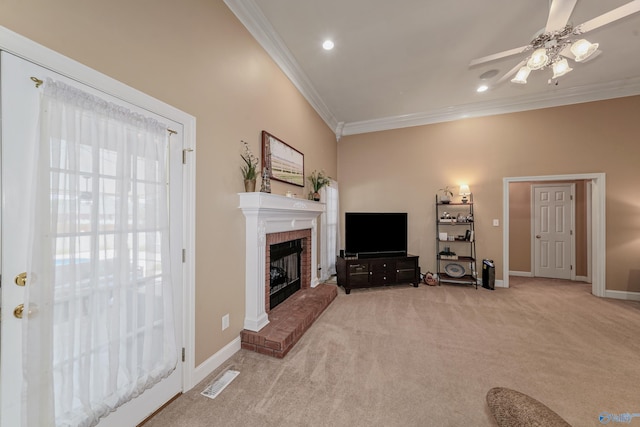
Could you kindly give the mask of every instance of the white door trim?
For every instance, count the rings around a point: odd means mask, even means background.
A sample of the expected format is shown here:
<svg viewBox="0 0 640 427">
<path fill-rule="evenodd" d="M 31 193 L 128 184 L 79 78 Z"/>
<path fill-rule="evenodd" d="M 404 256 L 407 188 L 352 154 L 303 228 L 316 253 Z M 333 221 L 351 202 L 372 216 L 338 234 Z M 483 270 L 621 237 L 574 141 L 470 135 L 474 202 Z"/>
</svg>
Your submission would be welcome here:
<svg viewBox="0 0 640 427">
<path fill-rule="evenodd" d="M 184 148 L 191 151 L 196 149 L 196 121 L 194 117 L 176 108 L 112 78 L 11 31 L 0 25 L 0 49 L 46 68 L 130 103 L 154 112 L 176 122 L 183 124 L 184 140 Z M 186 357 L 183 367 L 183 391 L 187 391 L 194 386 L 193 375 L 195 364 L 195 162 L 193 158 L 194 153 L 190 153 L 183 170 L 184 200 L 183 217 L 184 221 L 183 236 L 183 247 L 186 251 L 186 258 L 184 267 L 183 320 L 183 335 Z"/>
<path fill-rule="evenodd" d="M 586 180 L 591 182 L 591 208 L 590 213 L 592 222 L 591 227 L 591 240 L 590 245 L 592 257 L 591 267 L 592 283 L 592 294 L 599 297 L 604 297 L 606 292 L 606 175 L 602 173 L 587 173 L 583 174 L 555 175 L 542 176 L 504 177 L 503 179 L 503 287 L 509 287 L 509 184 L 512 182 L 578 180 Z"/>
</svg>

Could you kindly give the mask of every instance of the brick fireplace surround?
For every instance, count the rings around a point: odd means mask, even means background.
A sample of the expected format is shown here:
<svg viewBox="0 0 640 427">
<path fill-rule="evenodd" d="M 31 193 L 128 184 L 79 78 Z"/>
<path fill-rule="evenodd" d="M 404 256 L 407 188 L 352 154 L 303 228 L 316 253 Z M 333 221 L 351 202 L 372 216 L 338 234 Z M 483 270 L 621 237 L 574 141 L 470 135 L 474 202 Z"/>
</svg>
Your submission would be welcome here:
<svg viewBox="0 0 640 427">
<path fill-rule="evenodd" d="M 240 206 L 246 218 L 246 277 L 245 328 L 241 333 L 241 347 L 245 349 L 280 358 L 284 357 L 317 318 L 337 295 L 337 289 L 335 285 L 320 284 L 317 275 L 317 218 L 325 209 L 324 204 L 320 203 L 264 193 L 240 193 Z M 269 310 L 269 245 L 302 238 L 303 250 L 301 254 L 301 289 L 273 309 Z"/>
</svg>

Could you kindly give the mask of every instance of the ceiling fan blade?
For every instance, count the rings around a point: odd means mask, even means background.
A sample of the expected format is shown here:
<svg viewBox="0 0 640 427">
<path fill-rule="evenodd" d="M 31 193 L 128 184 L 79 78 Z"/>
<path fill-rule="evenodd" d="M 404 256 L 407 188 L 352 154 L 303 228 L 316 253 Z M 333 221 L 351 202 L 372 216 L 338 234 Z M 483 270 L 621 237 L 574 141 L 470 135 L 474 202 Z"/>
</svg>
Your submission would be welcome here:
<svg viewBox="0 0 640 427">
<path fill-rule="evenodd" d="M 601 15 L 575 27 L 579 33 L 585 33 L 623 18 L 640 11 L 640 0 L 635 0 Z"/>
<path fill-rule="evenodd" d="M 547 33 L 563 29 L 566 25 L 572 13 L 577 2 L 577 0 L 553 0 L 550 6 L 549 16 L 546 24 L 545 31 Z"/>
<path fill-rule="evenodd" d="M 567 45 L 560 51 L 560 55 L 561 55 L 575 61 L 575 55 L 571 52 L 570 47 L 571 49 L 571 45 Z"/>
<path fill-rule="evenodd" d="M 516 74 L 519 69 L 526 64 L 527 60 L 528 59 L 524 59 L 513 68 L 502 76 L 495 84 L 496 86 L 501 84 L 508 80 L 515 74 Z"/>
<path fill-rule="evenodd" d="M 470 62 L 469 67 L 470 67 L 503 58 L 521 53 L 525 51 L 529 47 L 528 45 L 508 50 L 498 53 L 479 58 L 475 59 Z"/>
</svg>

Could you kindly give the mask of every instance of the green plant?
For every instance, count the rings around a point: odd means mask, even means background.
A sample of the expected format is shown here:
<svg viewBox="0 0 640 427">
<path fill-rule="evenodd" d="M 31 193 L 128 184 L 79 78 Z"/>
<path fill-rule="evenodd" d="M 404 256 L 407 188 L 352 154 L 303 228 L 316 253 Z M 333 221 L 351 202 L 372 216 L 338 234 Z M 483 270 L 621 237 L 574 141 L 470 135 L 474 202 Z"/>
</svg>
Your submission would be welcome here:
<svg viewBox="0 0 640 427">
<path fill-rule="evenodd" d="M 439 191 L 440 191 L 444 194 L 450 196 L 448 197 L 453 197 L 453 192 L 450 188 L 449 186 L 445 186 L 445 187 L 438 190 Z"/>
<path fill-rule="evenodd" d="M 307 178 L 311 184 L 314 192 L 318 192 L 321 188 L 325 186 L 330 185 L 331 178 L 325 175 L 325 172 L 322 170 L 318 172 L 314 170 L 311 175 Z"/>
<path fill-rule="evenodd" d="M 241 166 L 242 175 L 245 180 L 255 180 L 257 177 L 257 172 L 258 158 L 253 155 L 249 147 L 247 142 L 240 140 L 244 145 L 244 154 L 241 154 L 241 157 L 245 164 Z"/>
</svg>

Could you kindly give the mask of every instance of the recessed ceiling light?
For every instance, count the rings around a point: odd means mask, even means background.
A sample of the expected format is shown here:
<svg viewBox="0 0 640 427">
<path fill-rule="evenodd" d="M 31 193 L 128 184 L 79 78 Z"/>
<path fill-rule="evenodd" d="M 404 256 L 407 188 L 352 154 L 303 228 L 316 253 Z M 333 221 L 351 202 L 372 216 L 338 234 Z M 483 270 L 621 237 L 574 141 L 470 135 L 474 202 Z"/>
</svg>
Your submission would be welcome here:
<svg viewBox="0 0 640 427">
<path fill-rule="evenodd" d="M 326 50 L 331 50 L 334 48 L 334 44 L 331 40 L 327 40 L 323 42 L 322 47 Z"/>
<path fill-rule="evenodd" d="M 481 93 L 486 91 L 488 90 L 488 86 L 486 85 L 481 85 L 477 88 L 477 92 Z"/>
</svg>

